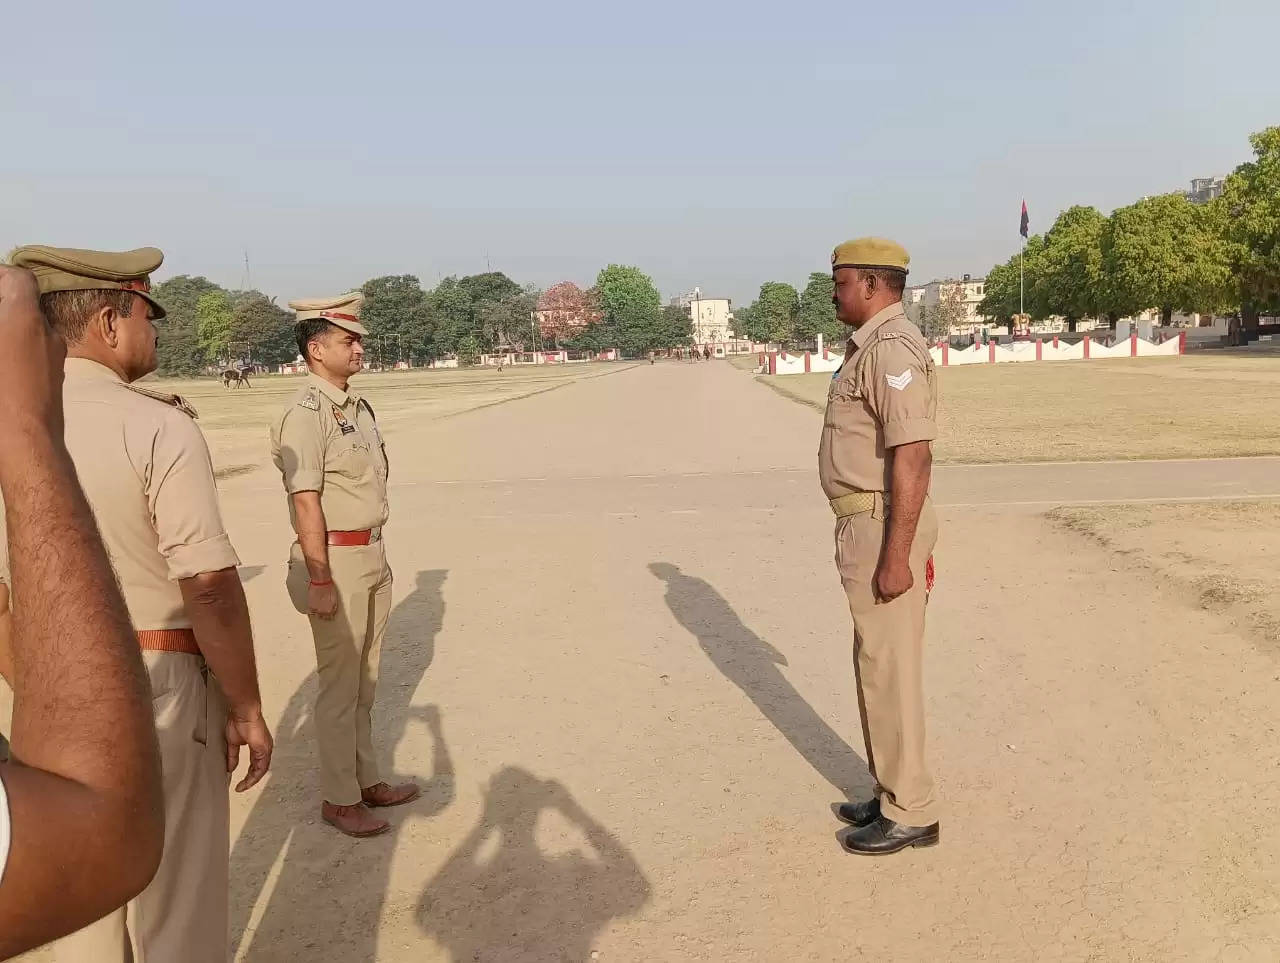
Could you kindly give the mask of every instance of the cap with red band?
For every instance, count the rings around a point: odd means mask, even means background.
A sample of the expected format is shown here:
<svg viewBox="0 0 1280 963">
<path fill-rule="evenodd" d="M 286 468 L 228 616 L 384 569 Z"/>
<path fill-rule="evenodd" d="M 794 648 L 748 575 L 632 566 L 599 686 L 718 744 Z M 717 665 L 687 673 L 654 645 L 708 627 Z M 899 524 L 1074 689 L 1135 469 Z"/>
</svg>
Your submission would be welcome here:
<svg viewBox="0 0 1280 963">
<path fill-rule="evenodd" d="M 135 292 L 152 306 L 154 319 L 165 318 L 166 311 L 151 295 L 150 275 L 163 263 L 163 254 L 159 249 L 150 247 L 121 252 L 106 252 L 82 249 L 58 248 L 42 245 L 27 245 L 14 249 L 9 256 L 9 264 L 30 270 L 35 276 L 41 294 L 82 290 L 125 290 Z"/>
<path fill-rule="evenodd" d="M 338 327 L 364 337 L 369 331 L 358 321 L 364 295 L 357 291 L 333 297 L 289 301 L 289 307 L 296 311 L 297 322 L 313 319 L 321 319 L 326 320 Z"/>
</svg>

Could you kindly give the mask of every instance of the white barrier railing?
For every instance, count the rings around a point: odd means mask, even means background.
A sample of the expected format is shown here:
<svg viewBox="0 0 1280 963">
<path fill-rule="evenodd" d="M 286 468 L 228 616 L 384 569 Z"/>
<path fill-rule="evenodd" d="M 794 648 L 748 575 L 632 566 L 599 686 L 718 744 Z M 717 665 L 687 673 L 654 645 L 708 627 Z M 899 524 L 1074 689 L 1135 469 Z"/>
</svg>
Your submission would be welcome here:
<svg viewBox="0 0 1280 963">
<path fill-rule="evenodd" d="M 953 349 L 947 344 L 929 348 L 934 364 L 945 367 L 962 365 L 1084 360 L 1101 360 L 1111 358 L 1156 357 L 1175 357 L 1185 353 L 1186 335 L 1183 331 L 1176 337 L 1157 343 L 1138 338 L 1136 334 L 1109 346 L 1086 336 L 1079 342 L 1069 343 L 1058 339 L 1014 342 L 1007 345 L 990 342 L 963 349 Z M 761 353 L 761 371 L 773 375 L 830 372 L 837 370 L 843 362 L 843 356 L 824 350 L 820 355 L 816 353 L 789 354 L 781 351 Z"/>
</svg>

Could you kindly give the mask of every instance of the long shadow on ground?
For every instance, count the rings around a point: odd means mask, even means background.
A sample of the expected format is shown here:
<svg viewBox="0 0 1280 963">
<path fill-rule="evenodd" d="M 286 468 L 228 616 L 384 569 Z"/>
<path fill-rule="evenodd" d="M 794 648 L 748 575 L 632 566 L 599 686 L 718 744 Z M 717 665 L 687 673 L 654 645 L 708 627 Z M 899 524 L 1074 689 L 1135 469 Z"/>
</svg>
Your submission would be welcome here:
<svg viewBox="0 0 1280 963">
<path fill-rule="evenodd" d="M 676 620 L 693 635 L 717 669 L 737 686 L 820 775 L 849 799 L 869 796 L 872 786 L 866 763 L 810 705 L 780 669 L 788 664 L 784 655 L 745 626 L 728 602 L 707 581 L 683 573 L 678 566 L 663 561 L 649 564 L 650 572 L 667 583 L 665 599 Z M 851 687 L 853 673 L 849 668 Z"/>
<path fill-rule="evenodd" d="M 389 759 L 415 720 L 427 728 L 433 746 L 433 773 L 412 775 L 422 785 L 422 797 L 406 806 L 385 811 L 392 831 L 371 839 L 357 840 L 343 836 L 319 820 L 320 797 L 311 713 L 316 675 L 312 673 L 294 693 L 275 731 L 276 742 L 271 775 L 235 843 L 231 858 L 232 940 L 244 961 L 309 960 L 361 963 L 374 960 L 392 860 L 398 841 L 413 833 L 415 822 L 442 812 L 454 799 L 454 777 L 437 706 L 412 706 L 412 698 L 432 660 L 444 613 L 442 590 L 446 571 L 419 572 L 413 592 L 392 611 L 384 641 L 374 717 L 375 742 L 383 759 Z M 255 927 L 249 928 L 256 904 L 268 900 Z M 384 770 L 384 780 L 393 783 L 405 778 Z"/>
</svg>

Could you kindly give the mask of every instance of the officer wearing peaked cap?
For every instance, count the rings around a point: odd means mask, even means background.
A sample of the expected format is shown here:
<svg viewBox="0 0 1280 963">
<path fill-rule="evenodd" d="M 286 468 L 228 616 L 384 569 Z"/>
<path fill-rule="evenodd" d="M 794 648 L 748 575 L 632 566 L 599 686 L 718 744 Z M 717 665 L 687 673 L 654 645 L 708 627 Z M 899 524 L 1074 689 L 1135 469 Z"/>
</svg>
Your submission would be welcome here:
<svg viewBox="0 0 1280 963">
<path fill-rule="evenodd" d="M 289 302 L 297 314 L 297 344 L 310 372 L 304 384 L 274 420 L 271 433 L 273 459 L 281 474 L 297 539 L 291 550 L 287 583 L 293 605 L 309 617 L 317 657 L 318 687 L 315 715 L 323 795 L 321 817 L 343 833 L 358 837 L 378 835 L 391 827 L 371 809 L 406 804 L 420 793 L 413 783 L 391 786 L 381 779 L 373 747 L 371 719 L 383 636 L 390 610 L 392 577 L 381 532 L 389 514 L 387 494 L 388 461 L 372 407 L 348 383 L 363 367 L 363 338 L 368 333 L 359 320 L 362 295 L 352 293 L 336 297 Z"/>
<path fill-rule="evenodd" d="M 67 344 L 64 385 L 65 441 L 117 575 L 149 674 L 162 767 L 166 829 L 162 862 L 151 884 L 123 908 L 53 945 L 57 959 L 69 961 L 181 960 L 196 963 L 225 963 L 228 956 L 228 882 L 229 814 L 227 778 L 244 744 L 250 748 L 250 770 L 237 789 L 246 790 L 266 773 L 273 746 L 262 715 L 249 617 L 237 569 L 238 559 L 222 523 L 209 453 L 192 409 L 179 397 L 139 387 L 134 382 L 156 368 L 156 320 L 165 313 L 151 293 L 149 277 L 164 257 L 155 247 L 119 253 L 29 246 L 12 251 L 9 261 L 36 276 L 45 315 Z M 0 565 L 7 581 L 7 547 Z"/>
<path fill-rule="evenodd" d="M 883 854 L 939 841 L 936 789 L 926 762 L 922 657 L 929 560 L 937 537 L 937 523 L 930 497 L 931 441 L 937 436 L 935 371 L 922 334 L 906 316 L 902 302 L 909 258 L 902 246 L 886 239 L 864 238 L 839 245 L 831 256 L 838 319 L 853 329 L 842 364 L 830 386 L 818 457 L 820 480 L 835 516 L 835 562 L 848 598 L 855 631 L 855 671 L 869 767 L 876 784 L 875 799 L 840 806 L 839 817 L 857 827 L 843 839 L 846 849 L 854 853 Z"/>
</svg>

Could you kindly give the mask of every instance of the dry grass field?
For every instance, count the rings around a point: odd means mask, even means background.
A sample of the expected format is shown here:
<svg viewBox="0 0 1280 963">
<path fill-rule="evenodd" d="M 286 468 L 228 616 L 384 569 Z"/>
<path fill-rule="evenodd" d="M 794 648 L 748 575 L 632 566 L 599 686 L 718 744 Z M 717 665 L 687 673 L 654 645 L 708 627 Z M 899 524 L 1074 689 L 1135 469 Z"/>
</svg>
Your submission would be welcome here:
<svg viewBox="0 0 1280 963">
<path fill-rule="evenodd" d="M 942 463 L 1152 459 L 1244 456 L 1280 453 L 1280 355 L 1212 354 L 1182 357 L 1069 363 L 979 366 L 940 369 L 940 435 L 935 457 Z M 830 374 L 759 377 L 760 381 L 790 398 L 821 410 L 825 403 Z"/>
<path fill-rule="evenodd" d="M 368 398 L 383 426 L 406 420 L 421 421 L 435 420 L 553 390 L 576 381 L 615 373 L 631 366 L 626 363 L 595 363 L 557 366 L 490 368 L 469 368 L 362 374 L 353 380 L 353 389 Z M 152 379 L 146 383 L 158 389 L 180 394 L 196 408 L 220 477 L 245 471 L 248 466 L 262 464 L 267 455 L 269 423 L 305 379 L 301 376 L 253 376 L 251 388 L 225 390 L 215 378 L 187 379 Z"/>
</svg>

